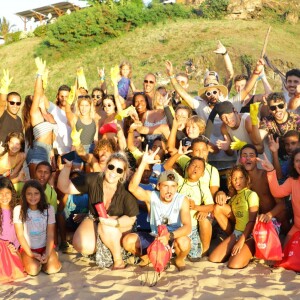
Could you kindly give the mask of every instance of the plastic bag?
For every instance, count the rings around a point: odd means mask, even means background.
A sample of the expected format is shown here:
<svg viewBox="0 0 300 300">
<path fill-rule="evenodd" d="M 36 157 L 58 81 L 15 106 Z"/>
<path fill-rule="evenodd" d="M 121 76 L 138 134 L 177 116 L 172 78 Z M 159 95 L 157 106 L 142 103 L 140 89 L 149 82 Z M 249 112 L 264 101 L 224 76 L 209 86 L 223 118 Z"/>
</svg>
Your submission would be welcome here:
<svg viewBox="0 0 300 300">
<path fill-rule="evenodd" d="M 277 233 L 271 220 L 266 223 L 259 221 L 257 221 L 254 227 L 253 231 L 253 235 L 255 242 L 256 251 L 255 252 L 255 256 L 260 259 L 278 261 L 282 260 L 283 254 L 281 244 Z"/>
<path fill-rule="evenodd" d="M 284 257 L 282 261 L 276 264 L 276 266 L 280 267 L 279 266 L 289 270 L 293 270 L 297 272 L 300 272 L 300 231 L 296 231 L 293 235 L 284 248 Z"/>
<path fill-rule="evenodd" d="M 165 246 L 159 241 L 160 240 L 155 239 L 148 248 L 147 251 L 148 256 L 156 272 L 161 273 L 165 268 L 170 260 L 172 256 L 172 250 L 170 246 L 169 245 Z M 168 234 L 168 230 L 166 226 L 167 225 L 159 225 L 158 228 L 158 236 L 163 236 Z"/>
<path fill-rule="evenodd" d="M 16 279 L 22 278 L 26 276 L 24 273 L 24 268 L 21 260 L 19 256 L 15 253 L 15 254 L 10 251 L 8 247 L 9 242 L 7 241 L 0 240 L 0 282 L 3 283 L 12 281 Z"/>
</svg>

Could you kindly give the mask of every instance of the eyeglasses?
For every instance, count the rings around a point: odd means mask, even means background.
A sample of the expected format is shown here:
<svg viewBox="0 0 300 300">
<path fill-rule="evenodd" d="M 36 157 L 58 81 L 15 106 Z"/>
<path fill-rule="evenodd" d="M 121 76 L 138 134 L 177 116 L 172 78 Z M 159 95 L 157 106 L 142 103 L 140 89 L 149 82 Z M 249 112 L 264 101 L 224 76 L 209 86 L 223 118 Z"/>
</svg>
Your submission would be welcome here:
<svg viewBox="0 0 300 300">
<path fill-rule="evenodd" d="M 101 99 L 101 95 L 93 95 L 92 93 L 92 98 Z"/>
<path fill-rule="evenodd" d="M 218 92 L 218 90 L 214 90 L 212 91 L 208 91 L 204 94 L 208 97 L 209 97 L 213 95 L 216 95 Z"/>
<path fill-rule="evenodd" d="M 13 106 L 13 105 L 20 106 L 21 104 L 21 102 L 8 101 L 9 103 L 9 104 Z"/>
<path fill-rule="evenodd" d="M 121 174 L 125 171 L 121 168 L 117 168 L 115 166 L 111 164 L 107 164 L 109 165 L 107 166 L 110 171 L 111 169 L 111 171 L 115 169 L 116 168 L 116 173 L 117 172 L 119 174 Z"/>
<path fill-rule="evenodd" d="M 149 80 L 144 80 L 144 83 L 148 83 L 153 84 L 156 82 Z"/>
<path fill-rule="evenodd" d="M 273 111 L 277 110 L 276 109 L 276 108 L 283 109 L 285 105 L 284 103 L 280 103 L 282 104 L 274 105 L 270 106 L 270 110 Z"/>
</svg>

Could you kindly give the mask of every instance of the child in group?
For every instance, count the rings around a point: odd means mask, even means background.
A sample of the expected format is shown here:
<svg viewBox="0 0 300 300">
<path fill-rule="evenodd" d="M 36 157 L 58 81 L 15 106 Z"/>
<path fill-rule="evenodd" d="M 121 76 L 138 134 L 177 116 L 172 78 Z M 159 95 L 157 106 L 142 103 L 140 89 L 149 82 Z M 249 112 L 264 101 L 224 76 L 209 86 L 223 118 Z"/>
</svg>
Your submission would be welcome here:
<svg viewBox="0 0 300 300">
<path fill-rule="evenodd" d="M 253 237 L 251 235 L 255 222 L 258 211 L 259 203 L 259 198 L 257 194 L 249 189 L 250 178 L 243 165 L 237 165 L 230 170 L 227 177 L 227 183 L 231 198 L 228 204 L 220 205 L 216 204 L 214 208 L 214 216 L 220 226 L 229 236 L 218 245 L 209 256 L 209 261 L 217 263 L 228 261 L 228 267 L 234 269 L 240 269 L 246 267 L 253 256 L 255 251 L 255 245 Z"/>
<path fill-rule="evenodd" d="M 24 152 L 24 137 L 22 133 L 17 132 L 13 132 L 8 134 L 4 147 L 3 153 L 0 153 L 0 177 L 8 177 L 13 183 L 17 183 L 17 182 L 22 180 L 25 172 L 21 172 L 23 165 L 24 159 L 25 161 L 26 156 Z"/>
<path fill-rule="evenodd" d="M 128 62 L 125 61 L 121 63 L 119 67 L 120 71 L 120 75 L 118 83 L 118 89 L 119 95 L 125 99 L 125 101 L 128 95 L 129 89 L 130 87 L 133 93 L 136 89 L 133 83 L 131 78 L 132 76 L 132 71 L 131 64 Z"/>
<path fill-rule="evenodd" d="M 10 251 L 10 255 L 15 256 L 13 260 L 8 260 L 7 256 L 5 257 L 6 261 L 6 267 L 13 272 L 10 274 L 2 274 L 3 270 L 1 266 L 0 271 L 0 281 L 15 279 L 20 278 L 24 276 L 22 263 L 18 255 L 18 250 L 20 245 L 18 241 L 12 219 L 13 211 L 16 204 L 16 194 L 12 182 L 8 178 L 4 177 L 0 179 L 0 261 L 3 259 L 4 251 L 3 247 L 7 247 Z M 19 262 L 19 269 L 16 269 L 15 264 L 8 267 L 9 262 L 13 263 L 13 261 Z M 6 270 L 4 266 L 5 271 L 9 273 L 9 270 Z M 1 264 L 4 265 L 2 261 Z M 9 276 L 9 278 L 6 277 Z"/>
<path fill-rule="evenodd" d="M 36 276 L 42 269 L 46 274 L 51 274 L 59 272 L 61 268 L 61 264 L 56 253 L 54 248 L 55 218 L 55 214 L 53 206 L 47 204 L 46 196 L 42 186 L 37 180 L 29 180 L 24 185 L 21 196 L 22 200 L 22 204 L 15 207 L 13 214 L 13 219 L 17 236 L 21 246 L 20 251 L 25 270 L 29 275 Z"/>
</svg>

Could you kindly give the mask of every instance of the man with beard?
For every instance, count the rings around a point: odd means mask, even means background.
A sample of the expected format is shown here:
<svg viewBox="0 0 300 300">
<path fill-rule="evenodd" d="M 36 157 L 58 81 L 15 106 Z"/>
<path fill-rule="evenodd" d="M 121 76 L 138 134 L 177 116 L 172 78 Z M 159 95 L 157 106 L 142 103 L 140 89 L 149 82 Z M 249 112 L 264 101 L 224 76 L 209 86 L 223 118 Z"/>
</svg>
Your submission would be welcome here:
<svg viewBox="0 0 300 300">
<path fill-rule="evenodd" d="M 293 70 L 289 70 L 286 74 L 286 91 L 284 94 L 285 99 L 288 104 L 288 108 L 292 110 L 294 110 L 298 108 L 300 103 L 300 69 L 291 69 Z"/>
<path fill-rule="evenodd" d="M 250 177 L 250 189 L 254 191 L 258 194 L 260 200 L 259 203 L 259 220 L 263 222 L 267 222 L 275 218 L 281 223 L 282 233 L 287 233 L 290 227 L 286 214 L 285 204 L 283 199 L 275 198 L 272 195 L 269 188 L 266 171 L 262 169 L 258 169 L 257 164 L 257 159 L 258 153 L 255 146 L 250 144 L 246 144 L 240 151 L 240 156 L 239 163 L 243 165 L 248 173 Z M 218 191 L 216 194 L 215 201 L 218 204 L 222 206 L 227 200 L 226 194 L 222 191 Z"/>
<path fill-rule="evenodd" d="M 185 259 L 190 250 L 191 242 L 188 236 L 191 232 L 191 220 L 189 206 L 189 200 L 183 195 L 177 194 L 178 182 L 178 177 L 176 173 L 172 171 L 165 171 L 159 175 L 157 187 L 159 191 L 148 191 L 139 186 L 143 174 L 145 169 L 148 164 L 156 163 L 155 156 L 159 149 L 150 154 L 146 151 L 143 156 L 142 160 L 136 172 L 131 179 L 129 186 L 129 191 L 138 199 L 145 202 L 149 215 L 150 220 L 151 234 L 144 232 L 131 233 L 125 236 L 123 240 L 123 245 L 126 250 L 137 256 L 145 256 L 149 245 L 154 241 L 157 234 L 157 226 L 161 224 L 166 224 L 169 231 L 167 235 L 158 238 L 165 246 L 169 245 L 172 247 L 174 245 L 176 255 L 175 264 L 178 270 L 181 271 L 185 269 Z"/>
</svg>

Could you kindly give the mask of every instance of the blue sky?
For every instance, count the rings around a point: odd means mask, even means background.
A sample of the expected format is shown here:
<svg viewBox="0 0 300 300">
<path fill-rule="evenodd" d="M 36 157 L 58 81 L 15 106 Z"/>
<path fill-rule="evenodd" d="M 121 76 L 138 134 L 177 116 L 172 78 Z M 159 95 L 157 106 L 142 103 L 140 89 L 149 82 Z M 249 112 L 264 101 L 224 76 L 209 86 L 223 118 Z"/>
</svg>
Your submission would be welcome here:
<svg viewBox="0 0 300 300">
<path fill-rule="evenodd" d="M 14 31 L 18 30 L 23 30 L 23 22 L 19 17 L 15 15 L 15 13 L 36 8 L 51 4 L 62 2 L 70 2 L 80 6 L 84 6 L 85 2 L 84 1 L 74 0 L 69 1 L 59 0 L 23 0 L 0 0 L 0 18 L 6 17 L 10 23 L 11 25 L 15 24 Z M 35 28 L 35 26 L 32 22 L 29 22 L 26 29 L 30 29 L 30 27 Z"/>
</svg>

